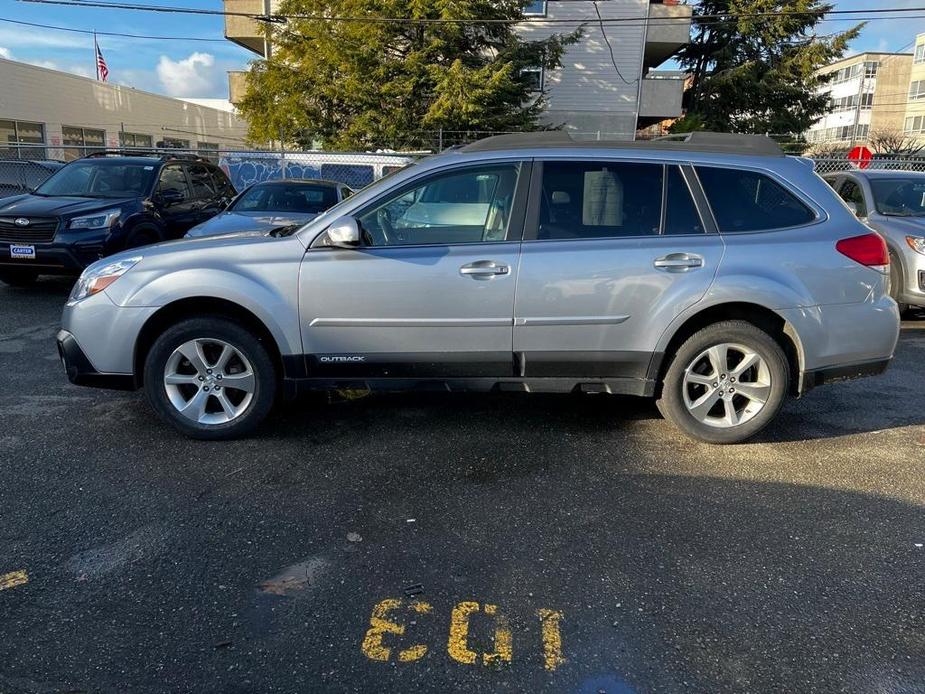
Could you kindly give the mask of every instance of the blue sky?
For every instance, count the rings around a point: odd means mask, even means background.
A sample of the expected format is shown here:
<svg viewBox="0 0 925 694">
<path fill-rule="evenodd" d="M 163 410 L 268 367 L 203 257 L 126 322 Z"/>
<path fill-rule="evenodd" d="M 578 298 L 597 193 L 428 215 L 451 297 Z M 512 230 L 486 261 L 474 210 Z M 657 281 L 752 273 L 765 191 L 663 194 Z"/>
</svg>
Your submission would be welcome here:
<svg viewBox="0 0 925 694">
<path fill-rule="evenodd" d="M 144 90 L 185 97 L 227 97 L 226 70 L 244 68 L 252 55 L 228 41 L 208 42 L 142 40 L 100 36 L 100 44 L 110 70 L 110 80 Z M 171 15 L 99 8 L 66 7 L 0 0 L 0 18 L 92 30 L 223 39 L 223 19 L 219 16 Z M 0 56 L 92 76 L 94 69 L 92 38 L 86 35 L 19 26 L 0 21 Z M 925 31 L 924 18 L 871 21 L 852 47 L 853 51 L 875 50 L 895 51 L 912 42 L 916 33 Z M 916 7 L 925 5 L 925 0 L 833 0 L 838 9 L 866 9 L 885 6 Z M 221 0 L 142 0 L 146 3 L 221 10 Z M 848 20 L 823 23 L 822 33 L 830 33 L 852 25 Z"/>
</svg>

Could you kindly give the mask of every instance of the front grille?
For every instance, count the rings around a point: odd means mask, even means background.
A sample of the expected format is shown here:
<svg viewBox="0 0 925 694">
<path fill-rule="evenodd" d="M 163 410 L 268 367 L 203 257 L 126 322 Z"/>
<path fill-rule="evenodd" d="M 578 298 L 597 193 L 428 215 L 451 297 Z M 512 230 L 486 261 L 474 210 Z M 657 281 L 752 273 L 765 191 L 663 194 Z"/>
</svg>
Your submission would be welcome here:
<svg viewBox="0 0 925 694">
<path fill-rule="evenodd" d="M 54 218 L 40 217 L 0 217 L 0 242 L 25 243 L 38 243 L 49 242 L 53 240 L 58 226 L 58 220 Z M 16 219 L 28 219 L 29 225 L 16 224 Z"/>
</svg>

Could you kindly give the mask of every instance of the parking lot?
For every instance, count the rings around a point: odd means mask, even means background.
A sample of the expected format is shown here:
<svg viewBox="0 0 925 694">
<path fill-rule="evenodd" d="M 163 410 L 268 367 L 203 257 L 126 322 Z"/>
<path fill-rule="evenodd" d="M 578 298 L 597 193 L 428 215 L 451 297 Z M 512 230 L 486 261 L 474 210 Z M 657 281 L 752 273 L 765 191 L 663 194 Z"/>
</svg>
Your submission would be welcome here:
<svg viewBox="0 0 925 694">
<path fill-rule="evenodd" d="M 755 443 L 719 448 L 683 439 L 646 401 L 598 396 L 377 395 L 363 398 L 319 397 L 281 408 L 255 438 L 231 443 L 190 442 L 155 420 L 141 395 L 82 389 L 66 383 L 53 341 L 69 282 L 46 279 L 30 289 L 0 291 L 0 692 L 605 691 L 925 691 L 925 320 L 906 321 L 894 364 L 886 376 L 824 388 L 788 405 L 780 422 Z"/>
</svg>

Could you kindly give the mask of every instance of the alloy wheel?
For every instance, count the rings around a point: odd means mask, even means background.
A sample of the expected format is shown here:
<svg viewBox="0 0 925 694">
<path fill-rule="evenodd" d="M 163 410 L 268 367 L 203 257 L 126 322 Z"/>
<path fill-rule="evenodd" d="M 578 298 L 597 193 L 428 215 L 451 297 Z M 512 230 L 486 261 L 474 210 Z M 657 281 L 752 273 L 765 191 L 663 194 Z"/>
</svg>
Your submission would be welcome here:
<svg viewBox="0 0 925 694">
<path fill-rule="evenodd" d="M 734 343 L 721 343 L 704 350 L 692 360 L 685 370 L 682 385 L 684 403 L 691 415 L 700 422 L 711 427 L 726 428 L 741 425 L 755 417 L 764 407 L 771 395 L 771 372 L 765 360 L 755 351 L 743 345 Z"/>
<path fill-rule="evenodd" d="M 251 364 L 240 350 L 225 341 L 208 338 L 188 340 L 176 348 L 167 360 L 164 371 L 164 385 L 168 398 L 173 406 L 180 414 L 194 422 L 204 425 L 226 424 L 236 419 L 245 412 L 253 399 L 256 387 L 256 377 Z"/>
</svg>

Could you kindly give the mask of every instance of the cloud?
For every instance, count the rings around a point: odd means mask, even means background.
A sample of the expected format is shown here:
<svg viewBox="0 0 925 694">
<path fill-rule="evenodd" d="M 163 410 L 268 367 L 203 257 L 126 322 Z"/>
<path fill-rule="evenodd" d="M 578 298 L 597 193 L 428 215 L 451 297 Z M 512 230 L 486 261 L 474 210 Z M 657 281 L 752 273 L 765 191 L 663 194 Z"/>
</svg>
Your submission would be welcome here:
<svg viewBox="0 0 925 694">
<path fill-rule="evenodd" d="M 221 91 L 224 79 L 224 74 L 216 65 L 214 56 L 208 53 L 194 52 L 189 57 L 175 61 L 164 55 L 160 57 L 156 70 L 163 91 L 170 96 L 181 97 L 202 97 L 211 96 Z"/>
<path fill-rule="evenodd" d="M 45 68 L 75 74 L 80 76 L 89 77 L 93 76 L 89 68 L 76 64 L 64 65 L 54 61 L 23 58 L 14 55 L 10 49 L 6 47 L 0 46 L 0 57 L 8 60 L 12 60 Z"/>
</svg>

